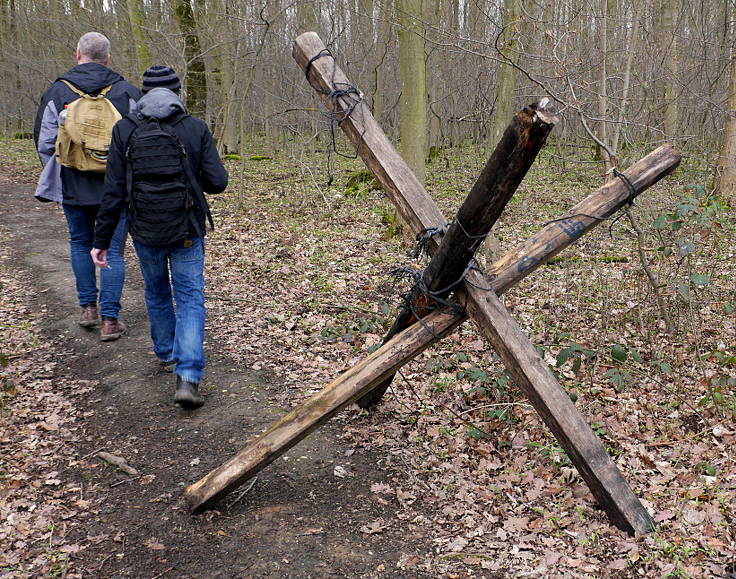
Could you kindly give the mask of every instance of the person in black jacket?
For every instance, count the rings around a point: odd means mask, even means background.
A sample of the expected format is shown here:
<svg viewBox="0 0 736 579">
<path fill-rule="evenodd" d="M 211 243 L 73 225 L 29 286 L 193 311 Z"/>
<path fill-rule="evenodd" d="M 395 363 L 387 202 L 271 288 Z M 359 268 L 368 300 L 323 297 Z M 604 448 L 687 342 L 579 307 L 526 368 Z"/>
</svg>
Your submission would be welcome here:
<svg viewBox="0 0 736 579">
<path fill-rule="evenodd" d="M 154 352 L 165 369 L 174 371 L 177 377 L 174 401 L 183 408 L 197 408 L 205 402 L 197 389 L 205 368 L 204 343 L 205 309 L 204 290 L 204 247 L 205 219 L 209 212 L 203 195 L 192 195 L 194 218 L 186 238 L 166 245 L 148 245 L 139 239 L 135 211 L 128 212 L 131 234 L 142 272 Z M 205 193 L 220 193 L 227 187 L 228 175 L 217 152 L 211 132 L 204 122 L 189 115 L 179 97 L 180 80 L 172 68 L 160 65 L 151 67 L 144 73 L 142 90 L 145 95 L 139 100 L 135 119 L 128 115 L 116 123 L 109 153 L 103 198 L 97 220 L 91 256 L 97 265 L 105 268 L 111 239 L 121 214 L 130 204 L 129 193 L 131 189 L 128 152 L 133 132 L 144 119 L 157 119 L 159 125 L 173 131 L 187 154 L 180 162 L 188 164 L 194 177 Z"/>
<path fill-rule="evenodd" d="M 105 95 L 122 115 L 128 113 L 135 105 L 141 94 L 138 89 L 124 80 L 122 76 L 108 68 L 110 57 L 110 42 L 105 36 L 97 32 L 89 32 L 80 38 L 76 51 L 77 65 L 62 75 L 44 92 L 39 105 L 34 127 L 34 138 L 38 154 L 44 167 L 36 189 L 36 199 L 61 203 L 69 228 L 71 263 L 75 279 L 79 305 L 83 308 L 79 322 L 84 328 L 99 325 L 97 304 L 99 299 L 99 312 L 102 317 L 101 339 L 105 341 L 116 340 L 125 330 L 124 324 L 118 320 L 121 307 L 120 300 L 125 278 L 123 252 L 126 236 L 125 221 L 123 217 L 113 237 L 109 258 L 110 267 L 100 272 L 99 293 L 95 268 L 90 256 L 95 219 L 99 209 L 103 186 L 103 174 L 60 166 L 55 156 L 55 148 L 60 114 L 68 104 L 80 97 L 63 80 L 67 81 L 86 94 L 96 95 L 107 86 L 112 86 Z"/>
</svg>

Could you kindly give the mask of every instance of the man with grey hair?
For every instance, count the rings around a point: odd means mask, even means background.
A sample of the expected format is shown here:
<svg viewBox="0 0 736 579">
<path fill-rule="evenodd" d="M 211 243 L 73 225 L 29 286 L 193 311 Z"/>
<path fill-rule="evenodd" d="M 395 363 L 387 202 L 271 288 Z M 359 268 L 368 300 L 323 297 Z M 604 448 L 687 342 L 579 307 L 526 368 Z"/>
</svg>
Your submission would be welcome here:
<svg viewBox="0 0 736 579">
<path fill-rule="evenodd" d="M 68 166 L 61 166 L 55 152 L 59 125 L 64 123 L 67 107 L 84 93 L 93 96 L 103 93 L 122 116 L 131 112 L 141 95 L 140 91 L 108 67 L 110 56 L 110 43 L 107 37 L 98 32 L 88 32 L 79 39 L 75 54 L 77 65 L 56 79 L 42 96 L 34 125 L 34 138 L 43 169 L 35 193 L 37 200 L 61 203 L 67 221 L 70 239 L 71 266 L 75 277 L 78 302 L 82 309 L 79 325 L 86 328 L 96 327 L 102 319 L 100 334 L 101 341 L 117 340 L 125 331 L 125 325 L 119 321 L 120 301 L 125 278 L 123 253 L 127 231 L 123 216 L 113 238 L 108 259 L 110 266 L 100 271 L 98 291 L 96 268 L 90 256 L 93 239 L 95 220 L 100 207 L 104 181 L 104 173 L 76 169 Z"/>
<path fill-rule="evenodd" d="M 89 32 L 81 37 L 77 45 L 77 52 L 76 57 L 78 62 L 83 59 L 90 62 L 95 62 L 107 66 L 110 56 L 110 42 L 105 36 L 97 32 Z"/>
</svg>

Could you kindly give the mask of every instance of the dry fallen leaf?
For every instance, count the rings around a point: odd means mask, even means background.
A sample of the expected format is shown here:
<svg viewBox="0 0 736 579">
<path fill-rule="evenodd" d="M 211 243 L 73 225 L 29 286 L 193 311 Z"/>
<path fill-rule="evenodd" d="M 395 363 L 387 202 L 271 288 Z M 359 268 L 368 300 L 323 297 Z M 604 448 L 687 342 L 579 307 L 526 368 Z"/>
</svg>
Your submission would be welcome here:
<svg viewBox="0 0 736 579">
<path fill-rule="evenodd" d="M 164 550 L 165 548 L 163 544 L 159 542 L 156 538 L 150 537 L 144 544 L 146 548 L 156 551 Z"/>
<path fill-rule="evenodd" d="M 134 476 L 138 474 L 138 471 L 134 468 L 128 465 L 124 458 L 107 452 L 98 452 L 97 456 L 106 462 L 118 468 L 127 474 Z"/>
<path fill-rule="evenodd" d="M 359 528 L 360 532 L 367 534 L 377 534 L 382 532 L 388 525 L 381 519 L 380 519 Z"/>
</svg>

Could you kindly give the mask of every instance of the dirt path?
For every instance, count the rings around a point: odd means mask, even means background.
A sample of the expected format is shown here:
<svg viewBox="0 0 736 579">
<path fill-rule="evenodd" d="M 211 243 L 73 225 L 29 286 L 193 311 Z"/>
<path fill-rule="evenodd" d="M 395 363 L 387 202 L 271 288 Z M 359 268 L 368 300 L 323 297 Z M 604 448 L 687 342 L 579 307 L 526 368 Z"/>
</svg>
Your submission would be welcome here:
<svg viewBox="0 0 736 579">
<path fill-rule="evenodd" d="M 80 329 L 63 215 L 58 208 L 33 201 L 31 187 L 0 180 L 0 225 L 12 231 L 13 267 L 36 280 L 36 297 L 29 311 L 44 312 L 44 332 L 63 358 L 59 384 L 70 378 L 93 381 L 91 391 L 74 399 L 82 434 L 58 477 L 75 483 L 86 510 L 66 525 L 65 541 L 84 547 L 70 555 L 65 575 L 92 577 L 422 577 L 422 563 L 431 560 L 431 542 L 406 530 L 394 517 L 394 507 L 371 491 L 371 485 L 385 480 L 380 458 L 340 440 L 340 419 L 317 432 L 259 474 L 254 485 L 244 494 L 232 493 L 217 510 L 200 516 L 190 516 L 182 499 L 183 488 L 223 462 L 276 419 L 288 405 L 278 377 L 240 368 L 237 362 L 222 357 L 213 338 L 206 345 L 209 363 L 205 382 L 206 406 L 191 414 L 172 405 L 173 377 L 159 371 L 151 350 L 137 261 L 132 250 L 127 254 L 128 272 L 122 315 L 130 332 L 117 342 L 101 343 L 96 332 Z M 140 473 L 134 478 L 101 462 L 94 453 L 100 449 L 122 457 Z"/>
</svg>

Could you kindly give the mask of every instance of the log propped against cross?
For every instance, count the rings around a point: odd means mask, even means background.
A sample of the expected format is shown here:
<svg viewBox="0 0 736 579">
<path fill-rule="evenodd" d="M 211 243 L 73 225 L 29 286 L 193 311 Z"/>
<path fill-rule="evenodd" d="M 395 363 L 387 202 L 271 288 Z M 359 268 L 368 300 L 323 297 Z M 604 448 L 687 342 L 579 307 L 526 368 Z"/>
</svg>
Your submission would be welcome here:
<svg viewBox="0 0 736 579">
<path fill-rule="evenodd" d="M 497 297 L 679 166 L 681 155 L 670 145 L 661 146 L 576 205 L 567 214 L 543 227 L 532 238 L 494 263 L 485 275 L 467 267 L 480 238 L 490 230 L 531 164 L 557 120 L 545 99 L 516 114 L 460 211 L 444 235 L 428 239 L 428 252 L 433 256 L 412 296 L 413 301 L 398 317 L 381 347 L 268 429 L 236 455 L 185 490 L 185 498 L 195 513 L 209 507 L 253 476 L 347 406 L 358 401 L 367 406 L 379 400 L 396 371 L 471 317 L 572 461 L 613 524 L 629 533 L 648 533 L 654 528 L 653 521 L 605 450 L 603 446 L 505 307 Z M 445 228 L 447 223 L 436 205 L 387 138 L 356 91 L 343 89 L 352 86 L 316 34 L 310 31 L 296 38 L 292 54 L 313 87 L 321 94 L 326 108 L 339 117 L 340 125 L 414 234 Z"/>
</svg>

